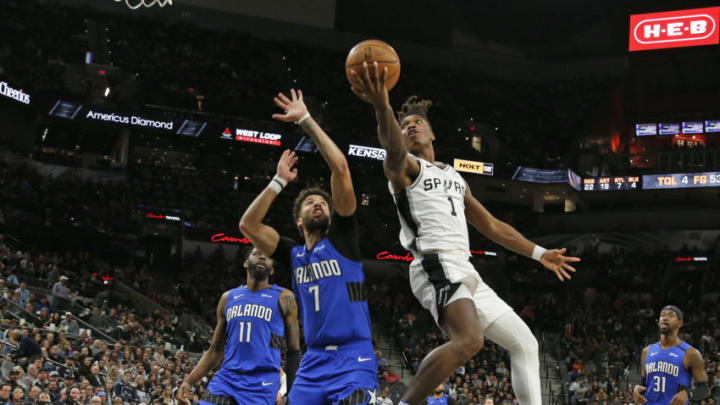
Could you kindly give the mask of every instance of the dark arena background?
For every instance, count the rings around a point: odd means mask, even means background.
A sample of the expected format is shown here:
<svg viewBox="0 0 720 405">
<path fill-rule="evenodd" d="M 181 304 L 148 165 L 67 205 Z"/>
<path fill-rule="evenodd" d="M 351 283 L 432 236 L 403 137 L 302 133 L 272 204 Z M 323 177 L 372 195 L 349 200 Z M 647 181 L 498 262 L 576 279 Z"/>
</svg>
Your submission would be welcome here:
<svg viewBox="0 0 720 405">
<path fill-rule="evenodd" d="M 396 110 L 410 94 L 430 99 L 437 160 L 455 166 L 487 210 L 545 248 L 567 247 L 569 254 L 583 258 L 571 280 L 561 283 L 538 263 L 504 249 L 470 228 L 471 261 L 485 282 L 516 310 L 539 340 L 543 404 L 631 404 L 633 386 L 640 382 L 641 349 L 659 339 L 658 318 L 662 307 L 672 303 L 686 312 L 680 337 L 702 353 L 712 393 L 705 405 L 720 401 L 720 306 L 720 81 L 719 8 L 704 1 L 523 2 L 282 0 L 268 1 L 189 0 L 3 0 L 0 12 L 0 176 L 1 402 L 14 405 L 42 403 L 87 405 L 99 392 L 102 405 L 181 404 L 172 395 L 209 345 L 220 294 L 245 282 L 244 258 L 249 242 L 237 229 L 240 216 L 271 179 L 284 149 L 297 150 L 299 177 L 278 197 L 265 221 L 284 235 L 298 236 L 291 214 L 293 197 L 312 183 L 329 189 L 330 170 L 300 127 L 272 120 L 276 93 L 301 88 L 313 117 L 346 154 L 357 193 L 360 239 L 378 368 L 377 404 L 398 404 L 425 354 L 446 340 L 427 311 L 422 308 L 408 287 L 408 264 L 413 257 L 399 245 L 397 212 L 387 186 L 372 108 L 353 95 L 343 69 L 348 50 L 363 39 L 378 38 L 394 46 L 402 63 L 399 82 L 389 95 Z M 445 393 L 459 404 L 515 404 L 508 355 L 488 340 L 484 348 L 445 383 Z M 270 281 L 291 289 L 290 271 L 280 268 Z M 212 374 L 193 387 L 193 405 L 202 397 Z M 28 338 L 42 353 L 27 357 Z M 653 13 L 672 12 L 668 18 L 654 22 Z"/>
</svg>

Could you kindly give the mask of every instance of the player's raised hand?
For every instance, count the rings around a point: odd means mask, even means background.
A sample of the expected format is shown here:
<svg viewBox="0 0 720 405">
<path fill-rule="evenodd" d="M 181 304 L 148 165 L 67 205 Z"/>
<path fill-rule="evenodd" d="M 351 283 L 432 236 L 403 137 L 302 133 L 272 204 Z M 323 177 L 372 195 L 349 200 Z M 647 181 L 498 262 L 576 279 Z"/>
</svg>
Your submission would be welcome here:
<svg viewBox="0 0 720 405">
<path fill-rule="evenodd" d="M 362 100 L 373 105 L 375 107 L 383 107 L 389 103 L 389 97 L 386 85 L 388 71 L 386 67 L 380 69 L 376 61 L 371 66 L 364 62 L 361 69 L 351 69 L 349 79 L 352 85 L 351 90 Z M 371 68 L 375 77 L 371 77 L 370 72 Z"/>
<path fill-rule="evenodd" d="M 637 384 L 634 388 L 633 393 L 633 399 L 636 403 L 641 404 L 647 403 L 647 399 L 641 394 L 648 388 L 638 385 Z"/>
<path fill-rule="evenodd" d="M 572 278 L 568 272 L 576 273 L 576 269 L 568 263 L 576 262 L 580 262 L 580 258 L 576 257 L 567 257 L 562 255 L 566 252 L 566 248 L 561 249 L 551 249 L 546 251 L 541 258 L 540 262 L 548 269 L 556 274 L 556 275 L 561 282 L 566 279 L 568 280 Z"/>
<path fill-rule="evenodd" d="M 277 106 L 285 111 L 284 115 L 277 113 L 272 115 L 272 118 L 278 120 L 285 122 L 297 122 L 309 112 L 303 100 L 303 95 L 301 90 L 290 89 L 290 99 L 284 93 L 278 93 L 278 96 L 274 98 L 274 101 Z"/>
<path fill-rule="evenodd" d="M 191 401 L 188 397 L 190 393 L 191 386 L 186 382 L 183 382 L 181 386 L 176 390 L 175 395 L 176 400 L 177 400 L 182 404 L 187 405 L 191 405 Z"/>
<path fill-rule="evenodd" d="M 278 163 L 277 168 L 277 175 L 287 181 L 288 183 L 294 181 L 297 177 L 297 168 L 294 168 L 294 166 L 297 162 L 298 158 L 295 153 L 287 149 L 283 153 Z"/>
</svg>

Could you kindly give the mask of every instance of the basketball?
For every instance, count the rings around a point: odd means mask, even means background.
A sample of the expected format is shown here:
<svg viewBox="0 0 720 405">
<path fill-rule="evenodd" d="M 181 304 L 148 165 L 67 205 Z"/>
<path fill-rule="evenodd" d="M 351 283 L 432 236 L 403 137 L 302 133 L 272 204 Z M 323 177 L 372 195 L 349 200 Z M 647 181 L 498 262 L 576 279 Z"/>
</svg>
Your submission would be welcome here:
<svg viewBox="0 0 720 405">
<path fill-rule="evenodd" d="M 350 71 L 353 70 L 362 78 L 364 74 L 362 69 L 364 61 L 368 63 L 370 76 L 374 79 L 375 73 L 372 63 L 377 62 L 381 76 L 383 73 L 383 69 L 387 66 L 387 79 L 386 86 L 388 90 L 392 89 L 397 83 L 400 75 L 400 63 L 398 55 L 390 45 L 380 40 L 366 40 L 359 43 L 352 48 L 349 53 L 346 60 L 346 75 L 350 79 Z"/>
</svg>

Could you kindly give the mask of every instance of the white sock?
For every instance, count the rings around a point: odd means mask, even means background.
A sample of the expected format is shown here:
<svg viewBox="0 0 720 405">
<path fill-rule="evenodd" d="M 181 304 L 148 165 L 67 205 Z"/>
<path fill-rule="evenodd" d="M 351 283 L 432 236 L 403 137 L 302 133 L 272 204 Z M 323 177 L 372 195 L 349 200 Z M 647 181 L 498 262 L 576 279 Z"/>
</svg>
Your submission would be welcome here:
<svg viewBox="0 0 720 405">
<path fill-rule="evenodd" d="M 502 315 L 485 329 L 485 336 L 508 351 L 511 359 L 511 379 L 513 388 L 520 405 L 542 405 L 542 397 L 539 364 L 539 350 L 537 340 L 523 320 L 515 312 L 509 311 Z"/>
</svg>

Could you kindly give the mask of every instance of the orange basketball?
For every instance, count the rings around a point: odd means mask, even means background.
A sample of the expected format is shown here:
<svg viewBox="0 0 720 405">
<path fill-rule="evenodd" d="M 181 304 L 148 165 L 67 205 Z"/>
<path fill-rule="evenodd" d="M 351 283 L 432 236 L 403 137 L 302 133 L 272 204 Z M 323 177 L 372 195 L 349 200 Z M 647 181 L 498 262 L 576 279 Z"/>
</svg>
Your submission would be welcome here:
<svg viewBox="0 0 720 405">
<path fill-rule="evenodd" d="M 392 47 L 383 41 L 377 40 L 366 40 L 359 43 L 352 48 L 349 53 L 346 60 L 346 75 L 350 78 L 350 71 L 354 70 L 360 77 L 364 77 L 363 66 L 363 62 L 367 62 L 369 66 L 369 71 L 371 78 L 375 79 L 375 72 L 372 63 L 377 61 L 380 75 L 383 75 L 383 68 L 388 67 L 386 86 L 388 90 L 392 89 L 398 81 L 400 73 L 400 63 L 398 55 Z"/>
</svg>

